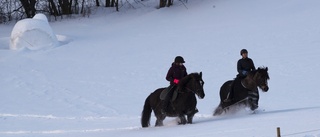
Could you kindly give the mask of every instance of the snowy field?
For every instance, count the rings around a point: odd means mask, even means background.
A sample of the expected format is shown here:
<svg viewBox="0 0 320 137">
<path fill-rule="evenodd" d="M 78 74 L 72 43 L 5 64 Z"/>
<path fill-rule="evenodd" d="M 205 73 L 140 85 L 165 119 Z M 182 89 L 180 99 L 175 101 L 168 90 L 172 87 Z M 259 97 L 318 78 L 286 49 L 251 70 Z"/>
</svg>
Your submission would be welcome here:
<svg viewBox="0 0 320 137">
<path fill-rule="evenodd" d="M 48 49 L 32 50 L 10 50 L 10 36 L 15 23 L 4 24 L 0 25 L 0 124 L 0 137 L 142 137 L 162 137 L 166 136 L 175 137 L 273 137 L 277 135 L 276 128 L 280 126 L 282 136 L 291 137 L 320 137 L 320 93 L 318 87 L 320 62 L 320 0 L 191 0 L 185 6 L 176 0 L 171 8 L 155 9 L 159 1 L 151 0 L 141 2 L 146 6 L 133 2 L 135 8 L 123 9 L 118 12 L 111 12 L 107 8 L 96 9 L 89 18 L 73 18 L 49 23 L 57 37 L 60 45 Z M 194 124 L 178 125 L 175 118 L 166 118 L 163 127 L 154 127 L 155 117 L 151 116 L 151 128 L 142 128 L 140 122 L 141 111 L 146 97 L 157 88 L 170 85 L 165 79 L 168 70 L 176 55 L 184 56 L 188 73 L 203 71 L 204 87 L 206 95 L 204 99 L 198 101 L 199 112 L 194 116 Z M 239 52 L 243 48 L 249 49 L 249 57 L 253 59 L 256 67 L 264 66 L 269 68 L 269 91 L 265 93 L 260 92 L 260 98 L 259 107 L 254 114 L 246 110 L 242 110 L 235 114 L 230 114 L 219 116 L 212 116 L 213 111 L 219 103 L 219 88 L 226 81 L 234 78 L 236 74 L 236 63 L 240 56 Z"/>
</svg>

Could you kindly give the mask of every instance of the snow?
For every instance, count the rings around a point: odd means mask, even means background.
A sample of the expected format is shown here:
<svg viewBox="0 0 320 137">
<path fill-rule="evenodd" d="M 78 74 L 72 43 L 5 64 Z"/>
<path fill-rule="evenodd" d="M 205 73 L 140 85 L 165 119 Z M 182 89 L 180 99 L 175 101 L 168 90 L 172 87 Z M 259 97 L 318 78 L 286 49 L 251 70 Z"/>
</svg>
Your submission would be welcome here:
<svg viewBox="0 0 320 137">
<path fill-rule="evenodd" d="M 320 46 L 320 12 L 318 0 L 270 0 L 266 1 L 258 0 L 215 0 L 189 1 L 185 6 L 177 0 L 171 8 L 156 9 L 154 5 L 159 4 L 156 0 L 143 1 L 143 5 L 133 2 L 135 8 L 123 9 L 118 12 L 112 12 L 104 8 L 97 8 L 89 18 L 76 18 L 48 23 L 56 35 L 60 46 L 33 50 L 10 50 L 10 36 L 15 23 L 0 25 L 0 83 L 1 87 L 0 96 L 0 137 L 24 136 L 39 137 L 47 136 L 58 137 L 99 137 L 122 136 L 138 137 L 142 136 L 203 137 L 221 136 L 226 137 L 242 136 L 247 137 L 265 137 L 276 136 L 276 128 L 280 126 L 282 136 L 295 137 L 320 137 L 320 111 L 319 98 L 320 92 L 317 91 Z M 186 61 L 185 65 L 189 73 L 202 71 L 203 75 L 206 97 L 198 101 L 197 108 L 201 111 L 194 116 L 194 124 L 178 125 L 175 118 L 166 118 L 163 127 L 154 127 L 155 117 L 151 118 L 152 128 L 142 128 L 140 124 L 140 118 L 145 98 L 157 88 L 168 86 L 165 76 L 173 60 L 176 55 L 182 55 Z M 234 78 L 236 74 L 236 62 L 240 57 L 239 53 L 242 48 L 248 49 L 249 57 L 253 59 L 256 67 L 265 66 L 269 68 L 269 91 L 265 93 L 260 92 L 260 98 L 259 107 L 254 114 L 246 109 L 242 110 L 235 114 L 228 114 L 221 116 L 212 116 L 213 111 L 219 103 L 219 88 L 226 81 Z M 42 40 L 41 34 L 33 34 L 37 38 Z M 49 45 L 52 41 L 44 41 Z"/>
<path fill-rule="evenodd" d="M 37 14 L 31 19 L 24 19 L 17 22 L 14 27 L 11 34 L 11 40 L 10 49 L 14 50 L 18 50 L 26 48 L 30 50 L 36 50 L 53 47 L 54 46 L 58 46 L 58 41 L 51 27 L 50 26 L 46 17 L 44 14 Z"/>
</svg>

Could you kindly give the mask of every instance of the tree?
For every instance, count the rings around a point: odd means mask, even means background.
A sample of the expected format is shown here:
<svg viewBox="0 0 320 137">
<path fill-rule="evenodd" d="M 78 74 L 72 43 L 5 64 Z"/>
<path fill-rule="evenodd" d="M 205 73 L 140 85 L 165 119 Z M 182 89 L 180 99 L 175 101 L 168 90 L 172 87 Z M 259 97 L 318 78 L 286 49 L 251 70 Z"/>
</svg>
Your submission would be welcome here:
<svg viewBox="0 0 320 137">
<path fill-rule="evenodd" d="M 62 14 L 67 15 L 72 14 L 72 9 L 71 11 L 72 5 L 72 0 L 68 1 L 70 0 L 59 0 L 59 5 L 61 6 Z"/>
<path fill-rule="evenodd" d="M 60 15 L 60 13 L 59 13 L 57 8 L 53 0 L 49 0 L 48 3 L 49 1 L 49 9 L 50 15 L 56 16 L 55 17 Z"/>
<path fill-rule="evenodd" d="M 48 16 L 48 19 L 50 19 L 50 16 L 54 16 L 56 20 L 59 15 L 61 19 L 66 15 L 70 15 L 66 17 L 69 17 L 73 14 L 81 14 L 89 17 L 94 6 L 99 6 L 103 5 L 106 7 L 115 7 L 117 12 L 119 10 L 119 6 L 122 7 L 126 4 L 130 3 L 129 0 L 76 0 L 0 0 L 0 23 L 4 23 L 8 21 L 15 20 L 20 20 L 26 18 L 30 18 L 34 17 L 36 13 L 42 13 Z M 174 0 L 160 0 L 160 7 L 171 6 Z M 133 1 L 137 2 L 137 0 L 130 0 Z M 123 1 L 127 1 L 124 4 Z M 188 0 L 181 0 L 186 1 Z"/>
<path fill-rule="evenodd" d="M 27 18 L 31 18 L 35 15 L 36 11 L 35 7 L 36 1 L 37 0 L 20 0 L 21 3 L 25 11 L 25 13 L 27 17 Z"/>
<path fill-rule="evenodd" d="M 173 0 L 160 0 L 159 8 L 165 7 L 165 6 L 169 7 L 173 4 Z"/>
<path fill-rule="evenodd" d="M 99 0 L 96 0 L 96 6 L 99 7 L 100 5 Z"/>
<path fill-rule="evenodd" d="M 106 0 L 106 4 L 105 7 L 116 7 L 116 10 L 119 11 L 118 2 L 118 0 Z"/>
</svg>

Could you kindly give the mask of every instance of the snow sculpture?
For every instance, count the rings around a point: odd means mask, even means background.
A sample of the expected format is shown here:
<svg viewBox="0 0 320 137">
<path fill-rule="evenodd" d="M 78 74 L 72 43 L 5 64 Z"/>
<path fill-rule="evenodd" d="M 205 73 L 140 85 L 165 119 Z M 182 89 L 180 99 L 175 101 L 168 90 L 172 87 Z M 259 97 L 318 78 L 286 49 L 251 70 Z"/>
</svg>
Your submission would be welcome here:
<svg viewBox="0 0 320 137">
<path fill-rule="evenodd" d="M 26 48 L 30 50 L 35 50 L 56 46 L 58 46 L 58 41 L 55 34 L 53 32 L 52 28 L 51 28 L 45 15 L 43 14 L 37 14 L 31 19 L 24 19 L 17 22 L 14 27 L 11 33 L 10 49 L 15 50 L 23 49 Z"/>
</svg>

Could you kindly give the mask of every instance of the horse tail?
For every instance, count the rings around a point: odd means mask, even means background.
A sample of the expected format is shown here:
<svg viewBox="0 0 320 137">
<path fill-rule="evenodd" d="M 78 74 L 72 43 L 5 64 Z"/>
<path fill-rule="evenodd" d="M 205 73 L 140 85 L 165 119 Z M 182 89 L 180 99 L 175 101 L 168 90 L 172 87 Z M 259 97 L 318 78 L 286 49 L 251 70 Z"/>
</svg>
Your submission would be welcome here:
<svg viewBox="0 0 320 137">
<path fill-rule="evenodd" d="M 150 99 L 150 95 L 146 98 L 144 106 L 142 113 L 141 119 L 141 123 L 142 127 L 148 127 L 150 124 L 150 120 L 152 109 L 151 110 Z"/>
</svg>

